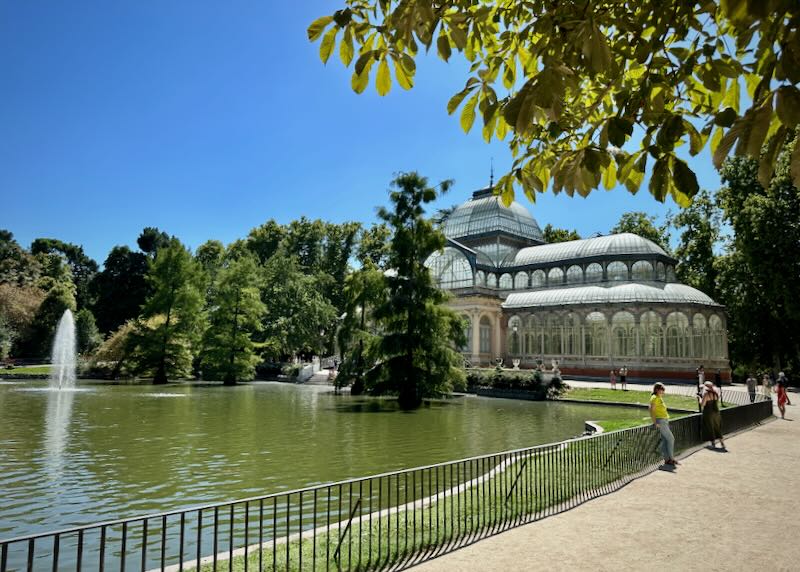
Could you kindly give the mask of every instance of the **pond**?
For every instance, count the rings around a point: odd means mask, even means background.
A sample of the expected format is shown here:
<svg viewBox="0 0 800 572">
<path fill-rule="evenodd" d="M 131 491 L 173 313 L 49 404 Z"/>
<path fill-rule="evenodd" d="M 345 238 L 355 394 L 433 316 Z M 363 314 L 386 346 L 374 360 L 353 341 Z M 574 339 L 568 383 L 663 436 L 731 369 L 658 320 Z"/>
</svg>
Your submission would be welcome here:
<svg viewBox="0 0 800 572">
<path fill-rule="evenodd" d="M 430 402 L 415 412 L 400 412 L 391 400 L 335 395 L 327 387 L 269 383 L 252 383 L 230 388 L 217 385 L 118 385 L 83 382 L 75 392 L 47 392 L 44 382 L 0 382 L 0 490 L 4 491 L 0 511 L 0 539 L 93 522 L 284 491 L 310 485 L 562 440 L 580 434 L 586 418 L 641 418 L 642 412 L 635 409 L 565 403 L 519 401 L 465 396 Z"/>
</svg>

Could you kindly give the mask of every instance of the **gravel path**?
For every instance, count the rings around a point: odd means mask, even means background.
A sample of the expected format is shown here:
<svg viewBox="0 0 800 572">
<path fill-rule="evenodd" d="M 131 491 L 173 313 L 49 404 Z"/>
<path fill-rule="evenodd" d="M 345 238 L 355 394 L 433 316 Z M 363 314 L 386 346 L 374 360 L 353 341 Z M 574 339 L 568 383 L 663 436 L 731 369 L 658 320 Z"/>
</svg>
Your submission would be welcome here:
<svg viewBox="0 0 800 572">
<path fill-rule="evenodd" d="M 590 570 L 595 571 L 644 570 L 800 570 L 800 542 L 796 539 L 800 525 L 800 497 L 794 483 L 800 471 L 800 407 L 788 407 L 787 421 L 774 420 L 726 439 L 728 454 L 702 449 L 686 457 L 675 472 L 657 471 L 633 482 L 619 491 L 591 501 L 564 513 L 496 535 L 413 568 L 422 571 L 468 571 Z"/>
</svg>

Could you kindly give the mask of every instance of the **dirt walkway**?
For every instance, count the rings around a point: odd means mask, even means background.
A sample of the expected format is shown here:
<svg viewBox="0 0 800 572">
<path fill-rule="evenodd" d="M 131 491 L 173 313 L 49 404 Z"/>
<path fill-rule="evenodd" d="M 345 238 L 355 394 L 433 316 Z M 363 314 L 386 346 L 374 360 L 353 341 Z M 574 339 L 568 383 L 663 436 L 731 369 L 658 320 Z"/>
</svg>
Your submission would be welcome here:
<svg viewBox="0 0 800 572">
<path fill-rule="evenodd" d="M 800 543 L 796 540 L 800 526 L 800 496 L 793 484 L 800 471 L 800 406 L 788 408 L 787 417 L 795 421 L 776 420 L 726 439 L 728 454 L 703 449 L 685 458 L 675 472 L 658 471 L 631 483 L 619 491 L 594 500 L 562 514 L 508 531 L 413 568 L 422 571 L 467 571 L 592 570 L 800 570 Z"/>
</svg>

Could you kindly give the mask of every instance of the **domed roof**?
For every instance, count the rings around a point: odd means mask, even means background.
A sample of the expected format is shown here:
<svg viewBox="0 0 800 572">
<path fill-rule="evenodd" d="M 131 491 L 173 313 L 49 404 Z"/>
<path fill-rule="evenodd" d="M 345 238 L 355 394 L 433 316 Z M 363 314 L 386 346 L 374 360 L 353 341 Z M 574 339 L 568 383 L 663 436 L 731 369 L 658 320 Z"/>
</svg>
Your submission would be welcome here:
<svg viewBox="0 0 800 572">
<path fill-rule="evenodd" d="M 543 236 L 538 224 L 525 207 L 514 200 L 507 208 L 503 203 L 499 196 L 493 195 L 492 188 L 487 188 L 473 194 L 472 199 L 457 207 L 450 216 L 446 219 L 443 230 L 446 237 L 453 239 L 472 237 L 499 232 L 528 240 L 543 242 Z"/>
<path fill-rule="evenodd" d="M 631 304 L 635 303 L 650 304 L 664 303 L 669 304 L 699 304 L 713 306 L 719 306 L 710 297 L 698 290 L 680 283 L 625 283 L 616 285 L 599 285 L 559 288 L 509 294 L 502 306 L 504 308 L 519 308 L 570 305 L 592 305 L 614 303 Z"/>
<path fill-rule="evenodd" d="M 649 240 L 631 233 L 621 233 L 593 238 L 528 247 L 520 250 L 514 260 L 508 262 L 506 266 L 519 266 L 554 263 L 564 261 L 601 256 L 626 255 L 659 255 L 669 258 L 667 254 L 660 246 Z"/>
</svg>

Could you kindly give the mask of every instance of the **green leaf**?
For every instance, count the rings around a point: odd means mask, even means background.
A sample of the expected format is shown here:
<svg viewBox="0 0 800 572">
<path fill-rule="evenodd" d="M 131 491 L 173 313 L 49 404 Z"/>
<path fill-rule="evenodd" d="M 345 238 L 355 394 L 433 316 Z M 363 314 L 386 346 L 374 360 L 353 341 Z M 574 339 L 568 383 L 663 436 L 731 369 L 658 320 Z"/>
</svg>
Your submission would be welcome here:
<svg viewBox="0 0 800 572">
<path fill-rule="evenodd" d="M 652 173 L 649 186 L 649 191 L 653 197 L 660 202 L 664 202 L 668 192 L 670 184 L 669 159 L 670 155 L 663 155 L 657 160 Z"/>
<path fill-rule="evenodd" d="M 319 18 L 310 24 L 307 30 L 308 37 L 310 41 L 315 41 L 322 33 L 329 23 L 333 22 L 333 16 L 324 16 Z"/>
<path fill-rule="evenodd" d="M 690 121 L 684 119 L 683 124 L 685 131 L 689 134 L 690 142 L 690 154 L 693 156 L 697 155 L 705 145 L 706 139 L 694 126 Z"/>
<path fill-rule="evenodd" d="M 606 168 L 603 174 L 603 185 L 606 190 L 612 190 L 616 184 L 616 176 L 617 168 L 616 161 L 612 160 Z"/>
<path fill-rule="evenodd" d="M 777 90 L 776 107 L 777 114 L 782 124 L 790 128 L 796 126 L 800 121 L 800 91 L 797 87 L 791 86 L 782 86 Z"/>
<path fill-rule="evenodd" d="M 339 54 L 342 62 L 346 67 L 349 66 L 354 55 L 354 49 L 351 29 L 348 26 L 345 30 L 340 46 Z"/>
<path fill-rule="evenodd" d="M 711 150 L 712 154 L 716 151 L 722 139 L 724 130 L 722 127 L 717 127 L 714 132 L 711 138 L 710 145 Z"/>
<path fill-rule="evenodd" d="M 382 58 L 379 64 L 376 80 L 376 88 L 379 95 L 384 96 L 388 94 L 391 88 L 391 77 L 388 64 L 385 58 Z"/>
<path fill-rule="evenodd" d="M 374 59 L 370 53 L 370 57 L 366 60 L 360 72 L 354 72 L 351 81 L 351 88 L 357 93 L 362 93 L 366 88 L 369 83 L 369 76 L 370 70 L 374 62 Z"/>
<path fill-rule="evenodd" d="M 410 75 L 402 64 L 395 59 L 394 60 L 395 75 L 397 82 L 402 89 L 408 90 L 413 87 L 413 74 Z"/>
<path fill-rule="evenodd" d="M 437 39 L 437 48 L 438 54 L 440 58 L 447 62 L 451 55 L 451 51 L 450 42 L 448 38 L 442 30 Z"/>
<path fill-rule="evenodd" d="M 461 126 L 465 133 L 469 132 L 475 120 L 475 108 L 478 102 L 479 92 L 476 92 L 467 102 L 462 110 L 460 122 Z"/>
<path fill-rule="evenodd" d="M 626 138 L 632 134 L 633 130 L 633 123 L 628 119 L 621 117 L 612 117 L 608 123 L 608 139 L 611 144 L 617 147 L 621 147 L 626 143 Z"/>
<path fill-rule="evenodd" d="M 504 65 L 503 84 L 506 89 L 511 89 L 514 84 L 516 76 L 516 59 L 512 57 L 505 60 Z"/>
<path fill-rule="evenodd" d="M 715 168 L 720 169 L 724 161 L 727 157 L 730 151 L 740 135 L 742 130 L 742 122 L 740 121 L 734 124 L 722 137 L 714 151 L 713 158 L 712 160 Z M 712 148 L 714 141 L 712 137 Z M 721 128 L 717 130 L 721 132 Z"/>
<path fill-rule="evenodd" d="M 659 130 L 656 140 L 657 144 L 664 149 L 671 150 L 683 134 L 684 124 L 682 117 L 679 115 L 671 115 L 663 124 Z"/>
<path fill-rule="evenodd" d="M 448 114 L 452 115 L 459 106 L 463 100 L 474 88 L 466 87 L 464 89 L 457 93 L 448 101 L 447 108 Z"/>
<path fill-rule="evenodd" d="M 737 112 L 733 108 L 729 107 L 718 113 L 714 116 L 714 124 L 724 127 L 730 127 L 738 117 Z"/>
<path fill-rule="evenodd" d="M 451 25 L 449 31 L 450 37 L 453 41 L 456 47 L 459 51 L 463 51 L 467 44 L 467 34 L 459 27 L 455 25 Z"/>
<path fill-rule="evenodd" d="M 734 110 L 738 114 L 740 107 L 740 101 L 741 97 L 740 90 L 740 85 L 738 77 L 735 77 L 732 82 L 722 102 L 723 105 Z"/>
<path fill-rule="evenodd" d="M 672 194 L 674 200 L 682 207 L 688 207 L 691 203 L 691 199 L 699 192 L 699 187 L 695 173 L 692 171 L 684 161 L 674 156 L 672 163 L 674 188 Z"/>
<path fill-rule="evenodd" d="M 768 188 L 771 179 L 774 172 L 775 164 L 778 152 L 781 148 L 785 139 L 788 130 L 786 126 L 781 126 L 770 139 L 766 150 L 760 157 L 759 162 L 758 179 L 763 188 Z"/>
<path fill-rule="evenodd" d="M 335 38 L 339 30 L 337 27 L 333 27 L 327 32 L 325 34 L 320 45 L 320 57 L 323 63 L 327 63 L 330 56 L 335 45 Z"/>
<path fill-rule="evenodd" d="M 498 114 L 498 118 L 496 130 L 494 135 L 500 140 L 504 140 L 508 132 L 508 125 L 504 118 L 501 114 Z"/>
<path fill-rule="evenodd" d="M 766 103 L 754 111 L 751 110 L 745 115 L 742 133 L 739 137 L 739 141 L 737 145 L 736 154 L 739 155 L 745 154 L 755 158 L 760 156 L 761 149 L 767 134 L 773 114 L 770 99 Z"/>
</svg>

